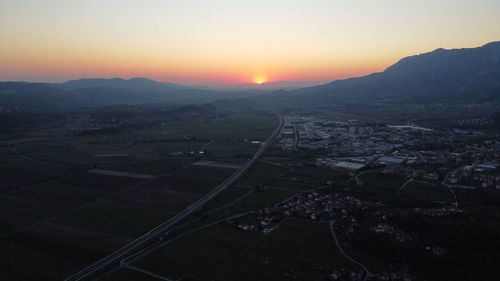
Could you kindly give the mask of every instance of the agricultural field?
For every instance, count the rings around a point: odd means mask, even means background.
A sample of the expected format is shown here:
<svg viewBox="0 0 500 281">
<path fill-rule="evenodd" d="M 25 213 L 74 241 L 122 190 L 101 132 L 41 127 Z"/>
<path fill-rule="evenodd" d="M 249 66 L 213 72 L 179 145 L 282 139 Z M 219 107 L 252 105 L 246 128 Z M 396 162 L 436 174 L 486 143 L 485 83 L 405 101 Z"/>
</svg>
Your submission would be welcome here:
<svg viewBox="0 0 500 281">
<path fill-rule="evenodd" d="M 165 137 L 175 139 L 181 137 L 190 136 L 197 139 L 220 140 L 241 140 L 245 139 L 252 140 L 265 140 L 273 130 L 277 127 L 278 123 L 277 117 L 274 113 L 266 112 L 247 113 L 243 112 L 237 114 L 214 118 L 183 121 L 177 121 L 163 125 L 166 132 Z"/>
<path fill-rule="evenodd" d="M 387 174 L 376 172 L 369 172 L 362 175 L 361 178 L 367 185 L 375 186 L 375 187 L 397 191 L 403 184 L 408 179 L 403 176 L 394 174 Z"/>
<path fill-rule="evenodd" d="M 0 192 L 6 192 L 23 186 L 27 186 L 48 180 L 52 178 L 71 173 L 72 169 L 69 167 L 53 163 L 47 163 L 34 160 L 11 153 L 1 155 L 0 166 Z"/>
<path fill-rule="evenodd" d="M 199 280 L 203 279 L 218 280 L 288 280 L 290 274 L 298 276 L 300 280 L 321 280 L 335 268 L 352 267 L 354 266 L 341 255 L 335 245 L 328 228 L 328 224 L 293 219 L 289 219 L 283 223 L 281 227 L 269 234 L 255 233 L 246 232 L 222 225 L 211 226 L 190 235 L 181 238 L 153 252 L 147 256 L 137 261 L 132 265 L 174 280 L 189 277 Z M 113 280 L 113 273 L 109 277 L 102 280 Z"/>
<path fill-rule="evenodd" d="M 0 254 L 0 280 L 61 280 L 128 243 L 176 214 L 200 198 L 237 171 L 231 165 L 240 165 L 260 147 L 249 142 L 254 139 L 266 139 L 278 123 L 275 114 L 245 114 L 238 116 L 214 117 L 214 119 L 172 120 L 160 126 L 133 131 L 95 135 L 75 136 L 64 135 L 64 129 L 38 129 L 18 140 L 6 138 L 0 152 L 2 156 L 0 165 L 0 244 L 3 250 Z M 201 159 L 228 163 L 228 167 L 221 165 L 192 165 Z M 139 178 L 135 175 L 144 175 L 148 177 Z M 251 133 L 252 125 L 257 129 Z M 208 153 L 199 154 L 202 149 Z"/>
<path fill-rule="evenodd" d="M 281 177 L 285 176 L 290 172 L 289 168 L 280 166 L 272 165 L 261 161 L 256 163 L 256 165 L 249 169 L 249 172 L 242 177 L 238 184 L 254 186 L 262 185 L 266 185 L 271 183 L 275 180 L 279 180 Z"/>
<path fill-rule="evenodd" d="M 194 162 L 196 158 L 190 157 L 166 157 L 158 159 L 151 160 L 147 160 L 124 164 L 105 167 L 101 167 L 104 169 L 115 171 L 144 174 L 155 175 L 159 175 L 167 173 L 173 170 L 181 168 L 190 164 Z"/>
<path fill-rule="evenodd" d="M 126 268 L 124 268 L 113 272 L 105 277 L 101 280 L 112 281 L 132 280 L 137 281 L 158 281 L 158 278 L 152 276 L 144 273 L 139 272 L 139 271 Z"/>
<path fill-rule="evenodd" d="M 130 264 L 136 273 L 142 270 L 172 279 L 201 280 L 207 278 L 215 280 L 253 280 L 287 280 L 288 276 L 296 275 L 309 280 L 322 280 L 332 269 L 353 268 L 357 267 L 340 254 L 329 231 L 328 224 L 289 218 L 275 230 L 268 234 L 246 232 L 218 223 L 224 217 L 270 207 L 301 192 L 321 187 L 318 183 L 289 180 L 290 167 L 259 161 L 245 176 L 206 205 L 199 220 L 195 219 L 178 229 L 179 237 L 138 260 Z M 306 173 L 314 169 L 305 168 L 299 169 L 302 176 L 319 177 L 324 179 L 333 177 L 332 171 L 321 169 L 309 175 Z M 103 278 L 103 280 L 115 280 L 121 277 L 127 280 L 122 269 Z"/>
</svg>

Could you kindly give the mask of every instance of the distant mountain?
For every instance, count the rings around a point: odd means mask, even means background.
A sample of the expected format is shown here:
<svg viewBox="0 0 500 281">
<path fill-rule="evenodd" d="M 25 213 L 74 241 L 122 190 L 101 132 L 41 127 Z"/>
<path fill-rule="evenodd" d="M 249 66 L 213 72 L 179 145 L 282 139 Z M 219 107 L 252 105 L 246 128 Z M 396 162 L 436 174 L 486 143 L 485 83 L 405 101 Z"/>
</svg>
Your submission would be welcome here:
<svg viewBox="0 0 500 281">
<path fill-rule="evenodd" d="M 31 113 L 66 110 L 76 108 L 123 104 L 171 103 L 182 104 L 199 104 L 227 99 L 252 98 L 235 101 L 236 104 L 250 103 L 255 106 L 274 104 L 280 105 L 321 106 L 333 104 L 416 103 L 441 103 L 460 102 L 467 103 L 490 102 L 500 102 L 500 42 L 493 42 L 477 48 L 447 50 L 439 49 L 428 53 L 404 58 L 381 73 L 376 73 L 362 77 L 336 81 L 322 85 L 292 90 L 282 90 L 294 86 L 292 82 L 283 82 L 267 83 L 262 85 L 248 84 L 240 85 L 239 90 L 224 91 L 190 88 L 180 85 L 168 83 L 162 83 L 145 78 L 120 79 L 122 78 L 106 79 L 97 78 L 74 80 L 58 84 L 29 83 L 25 82 L 0 82 L 0 113 L 25 112 Z"/>
<path fill-rule="evenodd" d="M 71 91 L 74 95 L 79 96 L 83 99 L 94 103 L 107 105 L 114 104 L 137 104 L 155 102 L 164 102 L 179 98 L 177 93 L 187 88 L 183 86 L 171 83 L 162 83 L 145 78 L 133 78 L 129 79 L 115 78 L 110 79 L 98 78 L 84 78 L 86 79 L 71 80 L 63 83 L 51 85 L 60 89 Z"/>
<path fill-rule="evenodd" d="M 74 80 L 59 84 L 55 83 L 50 84 L 44 83 L 14 82 L 0 82 L 0 113 L 36 113 L 71 110 L 77 108 L 124 104 L 133 105 L 155 103 L 199 104 L 224 99 L 233 99 L 258 95 L 257 93 L 243 91 L 221 92 L 210 90 L 189 88 L 175 84 L 158 82 L 144 78 L 134 78 L 127 80 L 119 78 L 109 79 L 86 79 Z"/>
<path fill-rule="evenodd" d="M 31 112 L 31 113 L 38 112 L 60 110 L 75 107 L 80 107 L 93 105 L 94 103 L 86 101 L 75 95 L 69 95 L 66 91 L 47 85 L 39 83 L 13 82 L 0 82 L 0 113 Z"/>
<path fill-rule="evenodd" d="M 101 104 L 140 104 L 158 102 L 169 102 L 189 104 L 195 104 L 209 102 L 221 99 L 231 99 L 243 97 L 254 96 L 256 92 L 237 90 L 219 91 L 214 89 L 190 87 L 172 83 L 163 83 L 145 78 L 132 78 L 127 80 L 120 78 L 107 79 L 97 78 L 88 78 L 68 81 L 64 83 L 52 85 L 61 89 L 70 90 L 84 99 Z"/>
<path fill-rule="evenodd" d="M 330 103 L 351 103 L 398 102 L 421 103 L 448 102 L 479 102 L 500 101 L 500 42 L 493 42 L 478 48 L 458 49 L 449 50 L 439 49 L 428 53 L 404 58 L 381 73 L 376 73 L 362 77 L 336 81 L 323 85 L 301 89 L 285 93 L 278 93 L 268 97 L 278 102 L 282 102 L 299 104 L 324 105 Z"/>
<path fill-rule="evenodd" d="M 186 87 L 181 85 L 170 83 L 161 83 L 150 79 L 137 77 L 126 80 L 121 78 L 106 79 L 102 78 L 88 78 L 84 79 L 72 80 L 59 84 L 54 84 L 54 86 L 69 90 L 73 90 L 89 88 L 109 88 L 126 90 L 131 91 L 154 92 L 159 92 L 170 91 L 174 90 L 185 89 Z"/>
</svg>

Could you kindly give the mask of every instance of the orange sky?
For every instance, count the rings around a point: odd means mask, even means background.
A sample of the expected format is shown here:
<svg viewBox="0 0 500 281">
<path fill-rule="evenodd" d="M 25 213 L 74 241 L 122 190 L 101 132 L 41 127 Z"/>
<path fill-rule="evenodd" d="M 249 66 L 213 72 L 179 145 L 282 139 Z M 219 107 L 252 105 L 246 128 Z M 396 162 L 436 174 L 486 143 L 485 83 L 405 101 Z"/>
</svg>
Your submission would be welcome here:
<svg viewBox="0 0 500 281">
<path fill-rule="evenodd" d="M 229 1 L 216 0 L 208 1 L 186 0 L 180 1 L 140 0 L 75 1 L 57 0 L 35 1 L 3 0 L 0 5 L 0 81 L 13 80 L 38 81 L 61 81 L 86 77 L 148 77 L 156 80 L 188 84 L 208 84 L 253 82 L 258 75 L 268 81 L 327 81 L 381 71 L 402 57 L 432 50 L 440 47 L 449 48 L 476 47 L 492 41 L 500 40 L 500 1 L 492 0 L 464 1 L 398 0 L 360 1 L 321 0 Z"/>
</svg>

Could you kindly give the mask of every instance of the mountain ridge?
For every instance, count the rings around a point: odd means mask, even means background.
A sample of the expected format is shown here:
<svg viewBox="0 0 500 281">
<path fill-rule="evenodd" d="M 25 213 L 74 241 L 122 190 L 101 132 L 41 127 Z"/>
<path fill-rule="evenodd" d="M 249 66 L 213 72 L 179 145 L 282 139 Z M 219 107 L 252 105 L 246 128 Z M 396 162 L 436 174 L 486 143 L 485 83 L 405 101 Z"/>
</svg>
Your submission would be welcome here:
<svg viewBox="0 0 500 281">
<path fill-rule="evenodd" d="M 424 103 L 433 102 L 477 102 L 500 101 L 500 42 L 496 41 L 477 48 L 450 49 L 452 50 L 438 49 L 430 52 L 403 58 L 382 72 L 374 73 L 365 76 L 333 81 L 327 84 L 290 91 L 289 102 L 301 103 L 314 101 L 318 103 L 351 102 L 367 103 L 367 98 L 370 102 L 381 101 Z M 281 94 L 282 99 L 285 94 Z"/>
<path fill-rule="evenodd" d="M 427 103 L 458 102 L 469 103 L 500 102 L 500 40 L 475 48 L 452 49 L 448 50 L 440 48 L 433 51 L 403 58 L 383 71 L 364 76 L 333 81 L 325 84 L 297 89 L 272 91 L 256 91 L 252 90 L 240 91 L 218 91 L 207 89 L 198 89 L 171 83 L 164 83 L 141 77 L 127 79 L 119 78 L 86 78 L 57 83 L 0 82 L 0 112 L 21 111 L 34 111 L 60 109 L 118 104 L 134 104 L 162 102 L 193 104 L 211 102 L 223 99 L 236 99 L 240 98 L 251 99 L 258 104 L 273 104 L 311 106 L 319 106 L 342 103 L 349 104 L 365 104 L 381 102 L 398 103 Z"/>
<path fill-rule="evenodd" d="M 183 89 L 188 87 L 181 85 L 167 82 L 163 83 L 148 78 L 140 77 L 134 77 L 129 79 L 117 78 L 86 78 L 70 80 L 62 83 L 53 83 L 54 86 L 64 89 L 69 89 L 71 90 L 89 88 L 113 88 L 130 90 L 153 91 L 151 92 L 167 91 Z"/>
</svg>

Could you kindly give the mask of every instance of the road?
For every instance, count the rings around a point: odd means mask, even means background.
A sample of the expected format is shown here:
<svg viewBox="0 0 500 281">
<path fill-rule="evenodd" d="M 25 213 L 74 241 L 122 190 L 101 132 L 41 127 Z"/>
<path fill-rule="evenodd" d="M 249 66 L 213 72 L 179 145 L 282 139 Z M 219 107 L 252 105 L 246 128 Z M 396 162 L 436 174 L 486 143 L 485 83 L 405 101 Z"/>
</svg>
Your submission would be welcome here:
<svg viewBox="0 0 500 281">
<path fill-rule="evenodd" d="M 241 168 L 222 183 L 196 202 L 186 208 L 175 216 L 161 224 L 122 248 L 114 252 L 88 267 L 81 271 L 66 279 L 66 281 L 74 281 L 89 280 L 108 270 L 114 266 L 118 266 L 122 260 L 160 240 L 171 228 L 181 221 L 186 218 L 199 209 L 205 204 L 225 189 L 232 185 L 238 179 L 253 165 L 276 140 L 283 127 L 283 117 L 280 112 L 276 112 L 279 116 L 280 121 L 279 125 L 262 145 L 259 149 Z"/>
<path fill-rule="evenodd" d="M 153 273 L 130 265 L 126 265 L 125 267 L 131 270 L 137 271 L 147 275 L 151 276 L 156 279 L 168 281 L 173 281 L 175 280 L 168 279 L 164 277 Z"/>
<path fill-rule="evenodd" d="M 439 186 L 438 184 L 431 182 L 419 180 L 414 180 L 414 178 L 411 178 L 401 186 L 398 192 L 401 196 L 401 193 L 406 186 L 408 184 L 411 182 L 428 184 L 429 185 L 434 185 Z M 444 179 L 442 183 L 441 181 L 441 185 L 448 187 L 450 191 L 453 196 L 454 201 L 453 204 L 456 208 L 459 208 L 459 204 L 458 201 L 457 196 L 452 186 L 446 184 Z"/>
<path fill-rule="evenodd" d="M 413 177 L 409 179 L 401 185 L 398 191 L 398 192 L 400 195 L 403 190 L 409 183 L 414 182 L 414 178 Z"/>
<path fill-rule="evenodd" d="M 295 151 L 299 151 L 298 147 L 299 139 L 298 131 L 298 127 L 295 123 L 294 125 L 294 132 L 293 149 Z"/>
<path fill-rule="evenodd" d="M 211 141 L 204 145 L 200 148 L 200 151 L 202 151 L 209 145 L 215 142 L 215 140 L 211 140 Z"/>
<path fill-rule="evenodd" d="M 333 220 L 329 222 L 329 226 L 331 234 L 337 247 L 341 253 L 343 255 L 349 260 L 358 265 L 362 268 L 365 273 L 365 276 L 364 281 L 368 280 L 369 277 L 373 275 L 366 266 L 355 259 L 346 253 L 342 248 L 339 242 L 334 229 L 334 222 Z"/>
</svg>

